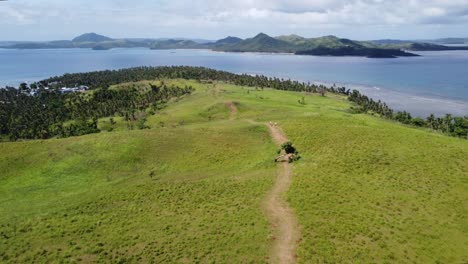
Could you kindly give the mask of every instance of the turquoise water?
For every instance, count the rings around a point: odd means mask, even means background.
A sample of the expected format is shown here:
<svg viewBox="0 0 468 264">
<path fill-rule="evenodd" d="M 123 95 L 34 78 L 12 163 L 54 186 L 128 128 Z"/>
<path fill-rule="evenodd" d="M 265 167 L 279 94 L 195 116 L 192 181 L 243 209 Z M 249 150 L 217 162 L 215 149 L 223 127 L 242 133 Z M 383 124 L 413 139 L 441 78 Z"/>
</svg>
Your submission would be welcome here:
<svg viewBox="0 0 468 264">
<path fill-rule="evenodd" d="M 337 83 L 358 89 L 375 98 L 382 99 L 395 108 L 408 110 L 416 115 L 425 115 L 429 113 L 443 114 L 448 112 L 460 115 L 468 115 L 468 51 L 419 52 L 424 56 L 393 59 L 373 59 L 353 57 L 331 57 L 297 56 L 285 54 L 231 53 L 214 52 L 206 50 L 160 50 L 138 49 L 117 49 L 105 51 L 95 51 L 87 49 L 25 50 L 10 50 L 0 49 L 0 86 L 9 85 L 15 86 L 24 81 L 37 81 L 48 77 L 67 73 L 144 66 L 181 65 L 202 66 L 239 73 L 260 74 L 328 84 Z"/>
</svg>

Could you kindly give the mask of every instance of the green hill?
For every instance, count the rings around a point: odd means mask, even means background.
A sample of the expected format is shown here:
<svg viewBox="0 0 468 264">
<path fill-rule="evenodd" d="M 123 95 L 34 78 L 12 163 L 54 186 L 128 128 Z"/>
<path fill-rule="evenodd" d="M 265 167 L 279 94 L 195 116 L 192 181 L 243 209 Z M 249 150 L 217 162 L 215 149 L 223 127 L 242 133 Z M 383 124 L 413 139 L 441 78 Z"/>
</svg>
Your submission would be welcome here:
<svg viewBox="0 0 468 264">
<path fill-rule="evenodd" d="M 114 39 L 105 36 L 94 33 L 86 33 L 72 39 L 72 42 L 98 42 L 111 41 Z"/>
<path fill-rule="evenodd" d="M 227 37 L 219 40 L 214 43 L 216 45 L 227 45 L 236 44 L 242 41 L 242 39 L 240 38 L 229 36 Z"/>
<path fill-rule="evenodd" d="M 295 44 L 302 43 L 300 42 L 306 41 L 306 38 L 300 36 L 295 34 L 290 34 L 292 35 L 285 35 L 277 36 L 276 39 L 277 39 L 288 42 Z"/>
<path fill-rule="evenodd" d="M 335 36 L 327 36 L 316 38 L 311 38 L 307 39 L 296 35 L 292 35 L 288 36 L 281 36 L 276 38 L 287 41 L 299 47 L 300 50 L 315 49 L 313 48 L 325 47 L 333 49 L 334 48 L 352 47 L 353 48 L 364 48 L 364 46 L 354 41 L 347 39 L 339 38 Z"/>
<path fill-rule="evenodd" d="M 468 47 L 448 46 L 434 44 L 426 43 L 412 43 L 402 47 L 400 48 L 407 48 L 408 50 L 419 51 L 439 51 L 458 50 L 468 50 Z"/>
<path fill-rule="evenodd" d="M 169 39 L 171 40 L 158 41 L 154 43 L 151 47 L 151 49 L 184 49 L 197 48 L 201 45 L 193 41 L 187 40 L 177 40 Z"/>
<path fill-rule="evenodd" d="M 217 50 L 235 52 L 287 52 L 291 53 L 296 51 L 296 47 L 285 41 L 279 40 L 262 33 L 261 33 L 256 36 L 236 43 L 231 45 L 227 45 L 220 47 L 214 49 Z"/>
<path fill-rule="evenodd" d="M 329 36 L 308 39 L 295 35 L 281 36 L 274 38 L 262 33 L 253 38 L 240 41 L 234 44 L 228 44 L 220 46 L 215 46 L 215 50 L 235 52 L 275 52 L 294 53 L 298 55 L 333 56 L 362 56 L 372 58 L 392 58 L 408 56 L 417 56 L 417 55 L 391 48 L 383 48 L 370 43 L 360 42 Z"/>
<path fill-rule="evenodd" d="M 275 181 L 276 169 L 273 159 L 277 154 L 265 124 L 271 121 L 278 124 L 300 152 L 302 159 L 294 164 L 293 184 L 285 196 L 299 222 L 301 239 L 298 244 L 298 263 L 463 263 L 468 257 L 464 246 L 468 243 L 465 202 L 467 198 L 468 141 L 439 134 L 426 129 L 417 129 L 372 115 L 355 113 L 345 96 L 328 93 L 323 97 L 318 94 L 275 90 L 267 87 L 249 87 L 216 80 L 214 75 L 196 80 L 171 79 L 179 76 L 144 81 L 120 83 L 117 78 L 109 90 L 118 91 L 131 89 L 150 90 L 164 83 L 168 87 L 193 87 L 195 92 L 171 100 L 147 120 L 148 129 L 129 129 L 122 117 L 116 116 L 113 132 L 108 132 L 110 118 L 101 118 L 98 123 L 102 133 L 69 138 L 0 143 L 0 258 L 3 263 L 36 262 L 137 262 L 176 263 L 184 262 L 249 263 L 267 262 L 271 257 L 271 246 L 275 238 L 262 206 Z M 237 113 L 230 112 L 227 101 L 236 106 Z"/>
</svg>

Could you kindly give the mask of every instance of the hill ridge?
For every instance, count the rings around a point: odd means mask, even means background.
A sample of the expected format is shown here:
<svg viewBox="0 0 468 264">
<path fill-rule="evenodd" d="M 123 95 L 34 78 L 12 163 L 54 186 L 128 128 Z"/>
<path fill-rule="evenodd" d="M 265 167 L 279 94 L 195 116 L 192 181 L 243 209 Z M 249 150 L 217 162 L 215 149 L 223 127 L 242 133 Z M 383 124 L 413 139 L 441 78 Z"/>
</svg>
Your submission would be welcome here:
<svg viewBox="0 0 468 264">
<path fill-rule="evenodd" d="M 113 39 L 109 37 L 102 35 L 97 34 L 97 33 L 92 32 L 90 33 L 85 33 L 76 37 L 72 39 L 72 42 L 97 42 L 112 41 Z"/>
</svg>

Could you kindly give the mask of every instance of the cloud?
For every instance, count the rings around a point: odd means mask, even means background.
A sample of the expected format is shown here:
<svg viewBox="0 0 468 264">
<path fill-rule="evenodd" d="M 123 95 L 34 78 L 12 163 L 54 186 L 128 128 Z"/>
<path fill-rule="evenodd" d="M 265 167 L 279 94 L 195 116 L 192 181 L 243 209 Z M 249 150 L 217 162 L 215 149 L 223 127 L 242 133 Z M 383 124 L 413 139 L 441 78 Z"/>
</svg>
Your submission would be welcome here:
<svg viewBox="0 0 468 264">
<path fill-rule="evenodd" d="M 17 24 L 19 25 L 32 24 L 34 21 L 31 15 L 31 12 L 21 12 L 14 8 L 7 6 L 5 7 L 0 7 L 0 23 L 5 24 Z"/>
<path fill-rule="evenodd" d="M 286 32 L 292 29 L 301 32 L 320 32 L 334 28 L 340 32 L 360 31 L 364 27 L 378 34 L 394 27 L 401 27 L 402 31 L 416 27 L 423 28 L 429 26 L 460 28 L 460 24 L 468 26 L 468 0 L 295 0 L 239 0 L 235 1 L 217 0 L 131 0 L 77 0 L 73 1 L 53 0 L 12 0 L 7 2 L 0 2 L 0 30 L 4 30 L 8 26 L 12 33 L 14 27 L 40 28 L 43 32 L 46 26 L 50 32 L 65 31 L 72 33 L 88 29 L 96 31 L 100 30 L 121 35 L 142 34 L 146 35 L 161 34 L 181 35 L 192 34 L 219 36 L 227 31 L 240 32 L 244 35 L 257 31 L 274 32 Z"/>
</svg>

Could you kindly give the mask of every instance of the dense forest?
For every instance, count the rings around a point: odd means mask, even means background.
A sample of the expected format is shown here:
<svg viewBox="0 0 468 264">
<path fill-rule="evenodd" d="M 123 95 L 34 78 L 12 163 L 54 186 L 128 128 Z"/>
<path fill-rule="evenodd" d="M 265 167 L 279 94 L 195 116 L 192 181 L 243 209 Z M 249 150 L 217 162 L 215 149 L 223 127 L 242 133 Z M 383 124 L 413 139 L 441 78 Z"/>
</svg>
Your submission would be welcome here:
<svg viewBox="0 0 468 264">
<path fill-rule="evenodd" d="M 68 137 L 100 132 L 97 125 L 98 118 L 120 116 L 133 127 L 133 123 L 138 120 L 148 109 L 152 114 L 171 98 L 181 96 L 192 92 L 192 87 L 172 87 L 152 85 L 150 91 L 144 91 L 136 89 L 116 90 L 109 89 L 105 86 L 92 92 L 80 93 L 69 93 L 65 94 L 56 89 L 48 90 L 39 87 L 38 92 L 33 95 L 25 93 L 25 89 L 31 89 L 22 85 L 19 89 L 11 88 L 0 89 L 0 136 L 13 141 L 20 139 L 45 139 L 53 137 Z"/>
<path fill-rule="evenodd" d="M 128 120 L 134 118 L 136 113 L 151 107 L 155 108 L 172 97 L 179 96 L 193 92 L 191 87 L 161 87 L 153 86 L 150 91 L 143 92 L 135 89 L 123 90 L 110 90 L 108 86 L 128 82 L 162 79 L 166 78 L 171 79 L 218 80 L 244 86 L 313 93 L 320 93 L 323 97 L 327 93 L 341 94 L 347 96 L 349 100 L 357 104 L 350 110 L 356 113 L 370 113 L 405 124 L 420 127 L 425 127 L 449 135 L 468 139 L 468 116 L 462 117 L 454 117 L 449 114 L 442 118 L 431 115 L 425 119 L 414 117 L 404 111 L 395 111 L 382 102 L 373 100 L 355 90 L 351 92 L 344 87 L 329 87 L 290 80 L 260 76 L 242 75 L 200 67 L 174 66 L 172 67 L 144 67 L 83 73 L 69 74 L 50 78 L 31 85 L 37 88 L 39 92 L 33 96 L 22 93 L 27 87 L 0 89 L 0 118 L 1 123 L 0 132 L 3 137 L 7 136 L 12 140 L 22 139 L 47 138 L 55 136 L 71 136 L 96 132 L 97 128 L 97 118 L 119 115 Z M 81 85 L 87 85 L 93 92 L 82 93 L 62 94 L 55 92 L 59 87 L 76 87 Z M 69 124 L 70 119 L 76 121 Z M 49 90 L 45 91 L 46 86 Z"/>
</svg>

